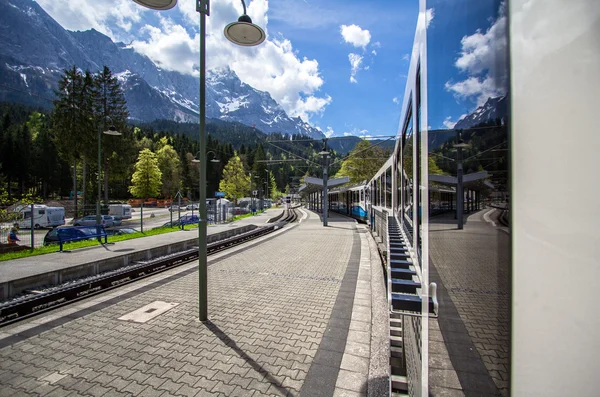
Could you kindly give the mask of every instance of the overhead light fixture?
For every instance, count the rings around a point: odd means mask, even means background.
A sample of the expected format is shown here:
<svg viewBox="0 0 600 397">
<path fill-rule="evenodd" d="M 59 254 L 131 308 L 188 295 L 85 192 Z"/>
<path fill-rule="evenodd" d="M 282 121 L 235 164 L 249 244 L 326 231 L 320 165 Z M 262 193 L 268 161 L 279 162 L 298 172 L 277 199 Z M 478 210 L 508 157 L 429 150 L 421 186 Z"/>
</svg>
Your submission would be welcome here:
<svg viewBox="0 0 600 397">
<path fill-rule="evenodd" d="M 224 34 L 228 40 L 235 44 L 242 46 L 255 46 L 260 44 L 265 40 L 266 35 L 263 29 L 257 25 L 253 24 L 251 18 L 246 13 L 246 7 L 244 1 L 242 0 L 244 11 L 243 15 L 239 17 L 237 22 L 233 22 L 227 25 L 224 29 Z"/>
<path fill-rule="evenodd" d="M 145 7 L 157 10 L 167 10 L 172 8 L 177 4 L 177 0 L 132 0 L 135 2 Z"/>
</svg>

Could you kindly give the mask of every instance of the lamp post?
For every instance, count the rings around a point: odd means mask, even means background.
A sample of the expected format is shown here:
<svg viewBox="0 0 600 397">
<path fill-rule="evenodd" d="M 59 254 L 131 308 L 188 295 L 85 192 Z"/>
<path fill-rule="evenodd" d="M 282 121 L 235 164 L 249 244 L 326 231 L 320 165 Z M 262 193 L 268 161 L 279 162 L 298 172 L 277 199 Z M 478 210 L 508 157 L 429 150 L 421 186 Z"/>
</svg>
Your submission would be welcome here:
<svg viewBox="0 0 600 397">
<path fill-rule="evenodd" d="M 220 161 L 217 157 L 215 152 L 211 150 L 210 150 L 206 152 L 206 156 L 207 155 L 212 153 L 213 156 L 210 162 L 215 163 L 219 163 Z M 195 154 L 195 158 L 190 161 L 195 164 L 200 164 L 201 162 L 199 158 L 198 157 L 201 152 L 202 151 L 200 151 Z M 199 202 L 199 219 L 200 217 L 200 204 Z M 192 204 L 192 206 L 192 217 L 193 215 L 193 210 L 194 208 Z M 205 181 L 205 186 L 207 183 L 207 181 Z M 202 172 L 201 169 L 200 172 Z M 206 170 L 203 171 L 206 172 Z"/>
<path fill-rule="evenodd" d="M 464 200 L 463 183 L 463 177 L 462 150 L 471 146 L 465 143 L 462 138 L 462 133 L 458 131 L 457 136 L 457 143 L 452 146 L 457 150 L 457 188 L 456 192 L 457 206 L 457 217 L 458 229 L 463 229 Z"/>
<path fill-rule="evenodd" d="M 102 133 L 107 135 L 118 136 L 123 135 L 119 132 L 118 132 L 114 126 L 110 126 L 107 131 L 106 129 L 104 132 L 99 124 L 98 129 L 97 137 L 98 143 L 98 169 L 97 186 L 98 190 L 97 194 L 96 213 L 96 221 L 97 225 L 101 225 L 101 141 Z"/>
<path fill-rule="evenodd" d="M 318 154 L 323 156 L 323 214 L 323 226 L 328 226 L 328 188 L 327 184 L 328 180 L 328 159 L 329 153 L 326 149 L 326 143 L 323 151 Z"/>
<path fill-rule="evenodd" d="M 208 296 L 207 285 L 207 262 L 206 239 L 207 226 L 206 217 L 206 172 L 205 167 L 200 172 L 200 204 L 199 208 L 200 214 L 198 243 L 199 241 L 199 321 L 206 321 L 208 316 L 207 300 Z M 199 104 L 200 144 L 200 162 L 204 164 L 206 155 L 204 151 L 206 144 L 205 129 L 206 107 L 206 100 L 205 96 L 206 86 L 205 66 L 206 62 L 206 16 L 210 14 L 210 0 L 196 0 L 196 11 L 200 13 L 200 57 L 199 61 L 200 77 Z M 263 42 L 267 36 L 259 26 L 253 24 L 251 18 L 247 15 L 244 0 L 241 0 L 245 13 L 237 19 L 239 21 L 228 24 L 224 30 L 225 37 L 235 44 L 243 46 L 254 46 Z M 148 8 L 158 10 L 167 10 L 172 8 L 177 4 L 177 0 L 132 0 L 137 3 Z"/>
<path fill-rule="evenodd" d="M 265 170 L 266 176 L 265 183 L 265 187 L 266 199 L 270 199 L 269 194 L 269 171 L 267 170 Z"/>
</svg>

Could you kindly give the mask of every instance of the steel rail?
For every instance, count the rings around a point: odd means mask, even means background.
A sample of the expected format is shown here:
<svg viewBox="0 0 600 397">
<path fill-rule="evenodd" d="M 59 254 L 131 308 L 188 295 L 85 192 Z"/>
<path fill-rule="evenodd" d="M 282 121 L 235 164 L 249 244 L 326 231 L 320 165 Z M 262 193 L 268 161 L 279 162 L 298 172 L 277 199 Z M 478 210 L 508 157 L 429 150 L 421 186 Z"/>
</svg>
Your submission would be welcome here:
<svg viewBox="0 0 600 397">
<path fill-rule="evenodd" d="M 39 314 L 112 289 L 128 284 L 173 268 L 198 259 L 198 247 L 165 257 L 132 265 L 121 271 L 117 270 L 109 272 L 110 274 L 97 276 L 80 282 L 76 282 L 64 287 L 44 292 L 38 292 L 30 297 L 6 303 L 0 305 L 0 327 L 14 323 Z M 211 243 L 207 245 L 207 254 L 211 255 L 263 236 L 278 230 L 288 223 L 294 222 L 297 218 L 296 211 L 290 210 L 284 220 L 244 233 Z"/>
</svg>

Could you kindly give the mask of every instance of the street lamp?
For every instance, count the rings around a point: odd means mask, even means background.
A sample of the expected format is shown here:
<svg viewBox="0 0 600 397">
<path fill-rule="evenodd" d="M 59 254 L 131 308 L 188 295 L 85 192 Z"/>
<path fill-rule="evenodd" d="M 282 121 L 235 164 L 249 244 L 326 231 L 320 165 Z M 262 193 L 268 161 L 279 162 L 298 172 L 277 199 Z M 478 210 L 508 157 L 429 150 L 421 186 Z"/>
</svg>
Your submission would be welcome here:
<svg viewBox="0 0 600 397">
<path fill-rule="evenodd" d="M 199 249 L 199 320 L 204 321 L 208 320 L 207 300 L 208 296 L 207 285 L 207 262 L 206 239 L 207 226 L 206 217 L 206 167 L 200 170 L 200 193 Z M 205 65 L 206 61 L 206 17 L 210 12 L 210 0 L 196 0 L 196 11 L 200 13 L 200 88 L 199 93 L 200 103 L 199 107 L 200 141 L 201 156 L 199 160 L 204 164 L 206 152 L 204 152 L 206 145 L 205 129 L 206 109 L 206 99 L 205 95 L 206 87 Z M 245 12 L 237 21 L 226 26 L 224 32 L 227 39 L 236 44 L 244 46 L 253 46 L 262 43 L 266 37 L 265 32 L 259 27 L 253 24 L 250 18 L 245 14 L 246 10 L 245 1 L 241 0 Z M 157 10 L 166 10 L 175 6 L 178 0 L 132 0 L 140 5 Z"/>
<path fill-rule="evenodd" d="M 329 153 L 326 149 L 326 142 L 322 151 L 317 154 L 323 156 L 323 215 L 323 226 L 328 226 L 328 189 L 327 185 L 328 179 L 328 161 Z"/>
<path fill-rule="evenodd" d="M 97 137 L 98 143 L 98 171 L 97 186 L 98 190 L 97 194 L 96 213 L 96 224 L 99 225 L 101 224 L 101 141 L 102 133 L 107 135 L 118 136 L 123 135 L 119 132 L 118 132 L 114 126 L 110 126 L 107 130 L 103 131 L 99 124 L 98 129 Z"/>
<path fill-rule="evenodd" d="M 215 163 L 219 163 L 220 161 L 217 157 L 215 152 L 211 150 L 206 152 L 207 156 L 210 152 L 211 153 L 213 154 L 213 158 L 209 161 Z M 201 162 L 198 156 L 200 153 L 200 151 L 196 153 L 194 159 L 191 160 L 192 163 L 198 164 Z"/>
</svg>

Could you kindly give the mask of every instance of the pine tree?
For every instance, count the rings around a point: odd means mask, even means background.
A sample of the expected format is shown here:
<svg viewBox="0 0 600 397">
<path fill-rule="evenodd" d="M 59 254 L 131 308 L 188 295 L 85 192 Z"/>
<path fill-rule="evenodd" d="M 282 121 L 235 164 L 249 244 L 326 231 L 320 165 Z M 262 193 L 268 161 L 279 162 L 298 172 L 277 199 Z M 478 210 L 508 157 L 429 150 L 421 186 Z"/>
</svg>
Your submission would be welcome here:
<svg viewBox="0 0 600 397">
<path fill-rule="evenodd" d="M 90 96 L 91 80 L 88 72 L 85 77 L 74 65 L 71 69 L 65 70 L 58 84 L 58 89 L 55 93 L 57 98 L 54 102 L 54 108 L 52 112 L 53 131 L 56 138 L 55 142 L 60 155 L 64 160 L 73 165 L 73 185 L 75 214 L 78 215 L 77 174 L 77 161 L 81 158 L 81 154 L 89 147 L 94 130 L 92 120 L 93 110 Z"/>
<path fill-rule="evenodd" d="M 130 132 L 127 127 L 127 119 L 129 116 L 123 91 L 117 79 L 112 73 L 108 67 L 104 66 L 102 71 L 94 75 L 92 94 L 96 127 L 95 132 L 99 128 L 103 131 L 114 128 L 123 135 L 119 136 L 107 136 L 101 133 L 102 145 L 102 162 L 101 166 L 104 176 L 104 200 L 108 203 L 108 185 L 109 175 L 114 166 L 125 161 L 130 161 L 133 153 L 126 150 L 131 140 L 130 136 Z"/>
<path fill-rule="evenodd" d="M 254 182 L 259 191 L 263 192 L 265 184 L 267 175 L 266 173 L 267 169 L 265 161 L 266 157 L 262 143 L 257 146 L 257 147 L 253 157 L 254 163 L 253 162 L 252 174 L 259 177 Z"/>
</svg>

